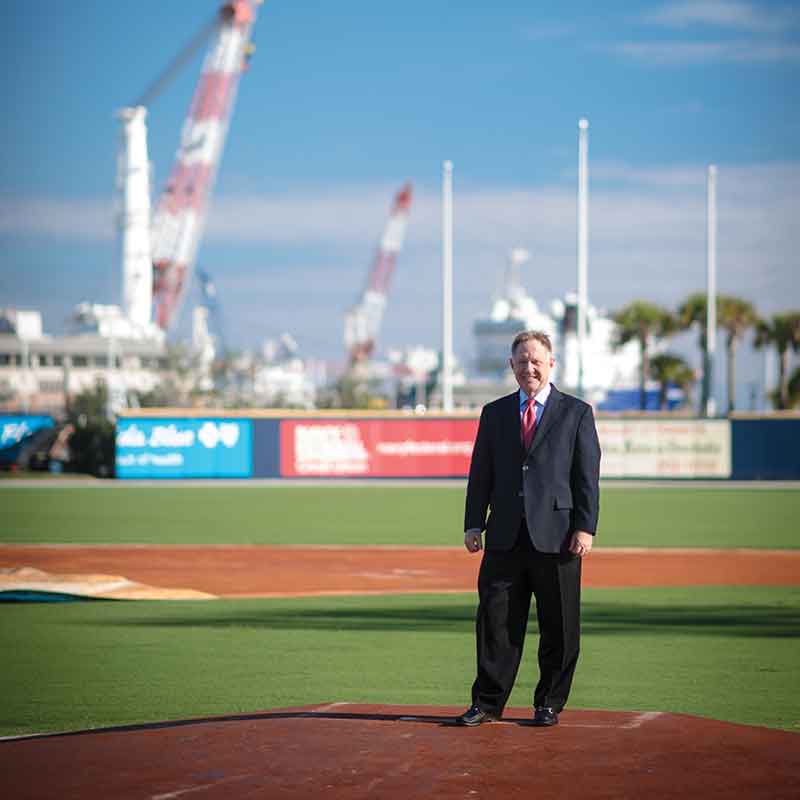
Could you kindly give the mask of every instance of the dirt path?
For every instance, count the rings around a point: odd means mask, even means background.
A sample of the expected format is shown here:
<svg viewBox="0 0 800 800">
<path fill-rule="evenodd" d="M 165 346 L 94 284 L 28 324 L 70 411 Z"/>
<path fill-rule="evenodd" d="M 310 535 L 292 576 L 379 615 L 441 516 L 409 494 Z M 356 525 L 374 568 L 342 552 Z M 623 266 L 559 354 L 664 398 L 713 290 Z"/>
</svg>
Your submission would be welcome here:
<svg viewBox="0 0 800 800">
<path fill-rule="evenodd" d="M 58 574 L 93 574 L 116 575 L 155 587 L 181 587 L 223 596 L 304 596 L 311 595 L 428 592 L 474 592 L 480 558 L 457 548 L 398 548 L 230 546 L 110 546 L 0 545 L 0 568 L 32 567 Z M 651 549 L 597 549 L 585 562 L 583 584 L 587 587 L 722 585 L 800 585 L 800 551 Z"/>
</svg>

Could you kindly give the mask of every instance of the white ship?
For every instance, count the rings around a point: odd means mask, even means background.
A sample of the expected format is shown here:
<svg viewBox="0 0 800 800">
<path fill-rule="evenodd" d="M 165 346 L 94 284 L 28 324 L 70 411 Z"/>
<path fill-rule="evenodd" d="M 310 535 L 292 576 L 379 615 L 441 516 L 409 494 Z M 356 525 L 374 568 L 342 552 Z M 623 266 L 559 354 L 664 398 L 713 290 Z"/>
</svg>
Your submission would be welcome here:
<svg viewBox="0 0 800 800">
<path fill-rule="evenodd" d="M 476 359 L 477 385 L 496 386 L 499 381 L 513 387 L 514 381 L 508 365 L 510 343 L 518 332 L 532 329 L 544 331 L 552 339 L 556 360 L 552 380 L 561 388 L 573 394 L 578 389 L 577 294 L 569 294 L 550 303 L 549 313 L 542 310 L 534 299 L 526 292 L 521 279 L 521 267 L 531 260 L 528 251 L 518 248 L 510 251 L 506 270 L 488 316 L 475 320 Z M 609 411 L 640 409 L 639 381 L 641 358 L 638 342 L 632 341 L 618 348 L 614 347 L 616 325 L 611 317 L 589 304 L 587 308 L 588 336 L 584 344 L 583 397 L 598 410 Z M 654 383 L 647 383 L 647 409 L 658 409 L 658 386 Z M 652 342 L 652 353 L 663 351 L 663 343 Z M 670 406 L 680 398 L 668 395 Z"/>
</svg>

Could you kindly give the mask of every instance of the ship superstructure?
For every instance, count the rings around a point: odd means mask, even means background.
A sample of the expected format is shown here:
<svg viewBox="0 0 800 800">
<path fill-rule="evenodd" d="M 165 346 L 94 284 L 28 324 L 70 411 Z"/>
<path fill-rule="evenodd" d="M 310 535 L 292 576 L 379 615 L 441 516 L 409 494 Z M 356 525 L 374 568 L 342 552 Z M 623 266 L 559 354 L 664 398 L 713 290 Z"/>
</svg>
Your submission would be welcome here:
<svg viewBox="0 0 800 800">
<path fill-rule="evenodd" d="M 482 377 L 504 379 L 508 372 L 509 344 L 518 331 L 531 329 L 542 330 L 552 338 L 556 338 L 557 332 L 555 321 L 540 309 L 533 297 L 529 296 L 521 283 L 521 267 L 531 260 L 529 252 L 521 248 L 509 250 L 507 264 L 499 290 L 493 300 L 491 311 L 487 317 L 478 319 L 473 323 L 477 350 L 476 369 Z"/>
<path fill-rule="evenodd" d="M 548 311 L 544 311 L 523 286 L 521 268 L 532 260 L 529 252 L 520 248 L 510 250 L 499 292 L 494 297 L 489 315 L 475 319 L 473 328 L 476 348 L 475 368 L 479 382 L 504 383 L 513 386 L 513 376 L 509 368 L 510 345 L 515 335 L 524 330 L 539 330 L 547 333 L 553 343 L 557 363 L 552 373 L 554 382 L 567 391 L 577 392 L 579 383 L 578 298 L 574 293 L 551 302 Z M 619 348 L 615 346 L 616 325 L 609 315 L 587 303 L 586 316 L 587 335 L 584 341 L 583 382 L 582 396 L 600 410 L 621 410 L 639 407 L 638 383 L 641 359 L 637 343 L 632 341 Z M 648 390 L 653 402 L 657 400 L 657 388 L 654 383 Z M 664 348 L 659 342 L 653 342 L 654 353 Z M 487 387 L 488 394 L 497 389 Z"/>
</svg>

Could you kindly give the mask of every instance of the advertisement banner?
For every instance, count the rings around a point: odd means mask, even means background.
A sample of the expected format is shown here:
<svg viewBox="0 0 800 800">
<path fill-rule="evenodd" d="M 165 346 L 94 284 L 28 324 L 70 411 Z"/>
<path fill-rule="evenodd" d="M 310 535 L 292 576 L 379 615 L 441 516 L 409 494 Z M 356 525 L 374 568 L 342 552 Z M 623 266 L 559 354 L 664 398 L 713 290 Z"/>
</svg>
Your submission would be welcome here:
<svg viewBox="0 0 800 800">
<path fill-rule="evenodd" d="M 730 423 L 726 420 L 601 420 L 596 421 L 602 451 L 601 478 L 729 478 L 731 474 L 731 436 Z"/>
<path fill-rule="evenodd" d="M 14 463 L 22 447 L 36 431 L 45 428 L 53 428 L 55 424 L 53 418 L 48 415 L 1 415 L 0 420 L 0 463 Z"/>
<path fill-rule="evenodd" d="M 330 420 L 309 419 L 305 420 L 282 420 L 280 427 L 281 476 L 288 477 L 459 477 L 467 476 L 478 419 L 388 419 Z"/>
<path fill-rule="evenodd" d="M 118 478 L 242 478 L 252 476 L 252 424 L 250 420 L 238 418 L 119 418 L 116 430 L 116 474 Z"/>
</svg>

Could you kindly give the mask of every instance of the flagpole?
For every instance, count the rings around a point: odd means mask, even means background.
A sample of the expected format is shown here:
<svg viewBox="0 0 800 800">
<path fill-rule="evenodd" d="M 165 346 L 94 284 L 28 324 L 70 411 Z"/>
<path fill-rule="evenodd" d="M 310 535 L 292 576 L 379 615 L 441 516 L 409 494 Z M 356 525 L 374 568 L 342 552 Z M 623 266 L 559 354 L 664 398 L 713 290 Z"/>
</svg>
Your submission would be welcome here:
<svg viewBox="0 0 800 800">
<path fill-rule="evenodd" d="M 577 393 L 580 398 L 584 396 L 585 352 L 585 344 L 587 336 L 588 274 L 588 135 L 589 121 L 583 117 L 579 122 L 578 217 L 578 240 L 577 245 L 578 255 L 577 288 L 578 299 L 577 330 L 578 356 L 578 370 Z"/>
<path fill-rule="evenodd" d="M 443 292 L 442 315 L 442 411 L 449 413 L 453 411 L 452 361 L 453 335 L 453 206 L 452 193 L 453 163 L 449 159 L 443 162 L 442 183 L 442 276 Z"/>
</svg>

